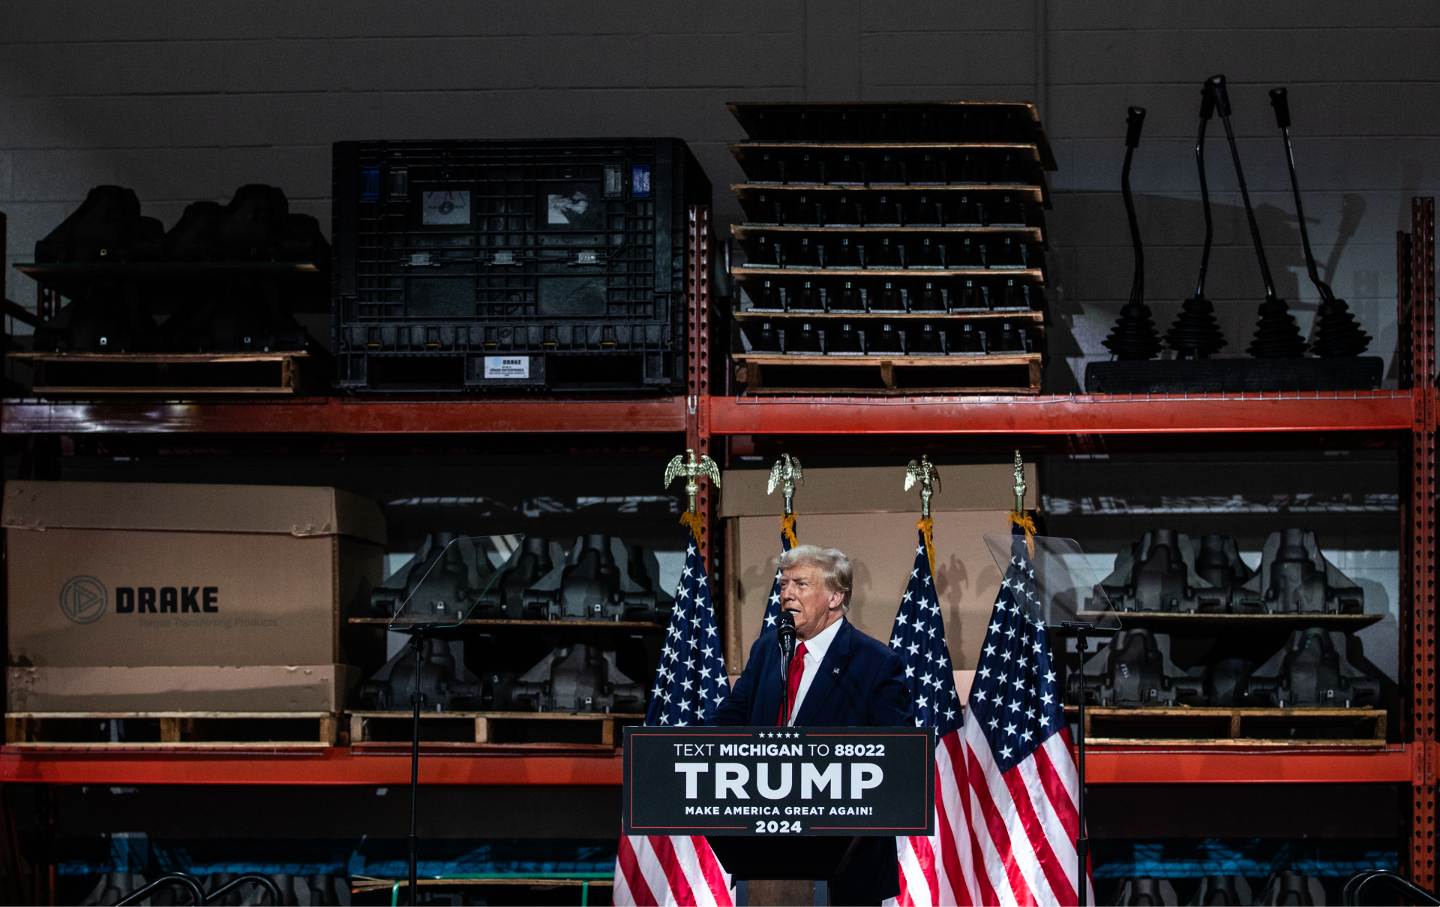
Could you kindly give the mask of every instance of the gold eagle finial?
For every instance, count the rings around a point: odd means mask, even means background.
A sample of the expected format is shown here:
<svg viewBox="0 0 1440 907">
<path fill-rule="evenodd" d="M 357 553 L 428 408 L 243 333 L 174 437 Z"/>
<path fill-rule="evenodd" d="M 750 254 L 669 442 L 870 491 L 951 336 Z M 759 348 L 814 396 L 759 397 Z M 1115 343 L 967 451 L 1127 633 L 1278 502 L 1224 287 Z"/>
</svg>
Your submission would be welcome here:
<svg viewBox="0 0 1440 907">
<path fill-rule="evenodd" d="M 783 500 L 784 514 L 788 516 L 793 513 L 794 488 L 797 483 L 803 484 L 803 473 L 800 461 L 787 453 L 783 453 L 771 468 L 767 485 L 767 494 L 773 494 L 777 488 L 783 488 Z"/>
<path fill-rule="evenodd" d="M 707 454 L 703 454 L 697 459 L 694 450 L 687 448 L 685 455 L 675 455 L 664 470 L 663 484 L 666 489 L 677 479 L 682 476 L 686 478 L 685 490 L 688 496 L 688 512 L 694 514 L 697 509 L 696 498 L 699 490 L 698 477 L 704 476 L 710 479 L 716 488 L 720 487 L 721 477 L 717 465 Z"/>
<path fill-rule="evenodd" d="M 904 490 L 909 491 L 918 484 L 920 487 L 922 518 L 928 519 L 931 515 L 931 496 L 941 488 L 938 473 L 925 454 L 917 461 L 912 459 L 907 465 Z"/>
</svg>

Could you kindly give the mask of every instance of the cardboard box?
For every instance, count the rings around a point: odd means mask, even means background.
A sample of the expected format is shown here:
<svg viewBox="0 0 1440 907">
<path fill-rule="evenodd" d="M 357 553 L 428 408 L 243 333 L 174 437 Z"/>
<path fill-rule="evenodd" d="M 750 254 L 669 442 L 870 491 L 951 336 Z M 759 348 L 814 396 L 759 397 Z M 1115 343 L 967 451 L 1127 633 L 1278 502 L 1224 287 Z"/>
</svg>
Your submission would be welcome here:
<svg viewBox="0 0 1440 907">
<path fill-rule="evenodd" d="M 10 710 L 199 709 L 274 711 L 340 708 L 352 674 L 338 665 L 383 661 L 382 634 L 346 631 L 342 616 L 366 601 L 371 588 L 383 578 L 384 518 L 374 503 L 330 488 L 124 483 L 14 482 L 7 484 L 2 518 L 8 551 L 8 701 Z"/>
<path fill-rule="evenodd" d="M 871 637 L 887 640 L 916 554 L 919 491 L 903 491 L 903 468 L 863 468 L 805 469 L 804 484 L 796 489 L 797 535 L 801 543 L 840 548 L 854 564 L 854 586 L 848 619 Z M 943 489 L 932 498 L 936 581 L 951 658 L 966 694 L 1001 577 L 983 536 L 1009 532 L 1008 516 L 1013 503 L 1013 466 L 1006 464 L 937 466 Z M 723 474 L 722 513 L 726 534 L 726 658 L 729 671 L 740 672 L 760 628 L 779 553 L 780 492 L 766 496 L 767 470 L 731 470 Z M 1027 509 L 1039 498 L 1034 466 L 1026 464 Z"/>
<path fill-rule="evenodd" d="M 343 708 L 347 691 L 356 687 L 362 678 L 360 670 L 346 665 L 263 665 L 259 666 L 131 667 L 10 667 L 7 672 L 8 711 L 20 712 L 227 711 L 247 712 L 336 712 Z"/>
</svg>

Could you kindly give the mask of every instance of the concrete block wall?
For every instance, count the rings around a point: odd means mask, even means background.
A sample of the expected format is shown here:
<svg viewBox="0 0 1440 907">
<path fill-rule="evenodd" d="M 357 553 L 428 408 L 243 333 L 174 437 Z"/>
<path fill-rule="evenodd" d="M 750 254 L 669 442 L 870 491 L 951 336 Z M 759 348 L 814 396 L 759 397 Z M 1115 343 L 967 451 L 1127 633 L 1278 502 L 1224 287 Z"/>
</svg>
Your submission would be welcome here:
<svg viewBox="0 0 1440 907">
<path fill-rule="evenodd" d="M 110 182 L 135 187 L 147 213 L 172 224 L 189 201 L 227 198 L 238 185 L 256 180 L 283 186 L 296 209 L 329 221 L 330 142 L 343 139 L 675 134 L 691 143 L 714 182 L 720 230 L 741 217 L 727 186 L 741 177 L 726 146 L 743 135 L 724 105 L 730 100 L 1019 98 L 1038 102 L 1059 162 L 1051 217 L 1053 389 L 1074 389 L 1086 361 L 1105 357 L 1101 343 L 1129 290 L 1131 257 L 1118 187 L 1126 106 L 1137 103 L 1150 111 L 1133 175 L 1147 247 L 1147 292 L 1162 331 L 1193 287 L 1202 227 L 1192 153 L 1200 82 L 1215 71 L 1229 75 L 1240 147 L 1279 288 L 1308 331 L 1317 298 L 1305 275 L 1280 140 L 1265 96 L 1270 86 L 1289 85 L 1307 217 L 1323 273 L 1358 312 L 1379 353 L 1393 360 L 1395 325 L 1394 233 L 1408 224 L 1408 198 L 1440 188 L 1440 6 L 1388 0 L 1358 5 L 1337 0 L 1238 2 L 911 0 L 737 0 L 727 3 L 654 0 L 597 3 L 580 0 L 418 0 L 414 2 L 287 0 L 156 1 L 137 6 L 88 0 L 12 0 L 0 6 L 0 208 L 11 218 L 5 266 L 32 258 L 33 244 L 75 207 L 90 186 Z M 1248 345 L 1262 288 L 1218 120 L 1208 146 L 1217 231 L 1209 285 L 1233 352 Z M 32 305 L 33 284 L 12 272 L 9 297 Z"/>
</svg>

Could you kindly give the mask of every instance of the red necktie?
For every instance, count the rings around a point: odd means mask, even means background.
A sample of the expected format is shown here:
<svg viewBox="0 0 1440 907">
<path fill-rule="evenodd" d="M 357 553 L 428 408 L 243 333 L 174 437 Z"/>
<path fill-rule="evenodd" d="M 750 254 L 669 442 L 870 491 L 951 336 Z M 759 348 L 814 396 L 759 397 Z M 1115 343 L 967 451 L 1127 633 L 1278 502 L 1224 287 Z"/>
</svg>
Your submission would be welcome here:
<svg viewBox="0 0 1440 907">
<path fill-rule="evenodd" d="M 804 671 L 804 657 L 807 651 L 805 644 L 802 640 L 797 647 L 790 660 L 787 678 L 787 700 L 793 714 L 796 702 L 796 698 Z M 785 703 L 782 703 L 781 712 L 777 719 L 777 726 L 788 726 L 788 716 L 784 714 Z"/>
</svg>

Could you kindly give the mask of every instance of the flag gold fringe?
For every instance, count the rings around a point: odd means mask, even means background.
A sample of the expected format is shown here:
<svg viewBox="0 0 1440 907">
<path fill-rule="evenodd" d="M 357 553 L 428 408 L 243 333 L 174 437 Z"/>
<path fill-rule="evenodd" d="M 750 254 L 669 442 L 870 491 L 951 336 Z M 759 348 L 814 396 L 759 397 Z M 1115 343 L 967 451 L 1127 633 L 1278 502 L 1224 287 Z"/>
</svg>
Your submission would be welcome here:
<svg viewBox="0 0 1440 907">
<path fill-rule="evenodd" d="M 1027 513 L 1011 512 L 1010 517 L 1010 522 L 1024 531 L 1026 540 L 1027 553 L 1032 559 L 1034 556 L 1035 538 L 1037 530 L 1032 516 Z"/>
<path fill-rule="evenodd" d="M 933 537 L 933 518 L 925 517 L 918 521 L 916 525 L 922 534 L 926 551 L 927 559 L 930 569 L 932 577 L 935 575 Z"/>
<path fill-rule="evenodd" d="M 699 542 L 702 532 L 702 522 L 697 513 L 687 510 L 680 517 L 679 522 L 683 525 L 689 528 L 695 539 Z"/>
<path fill-rule="evenodd" d="M 783 515 L 781 522 L 781 530 L 782 534 L 788 543 L 788 547 L 792 548 L 798 545 L 795 529 L 796 523 L 796 516 L 792 513 Z"/>
</svg>

